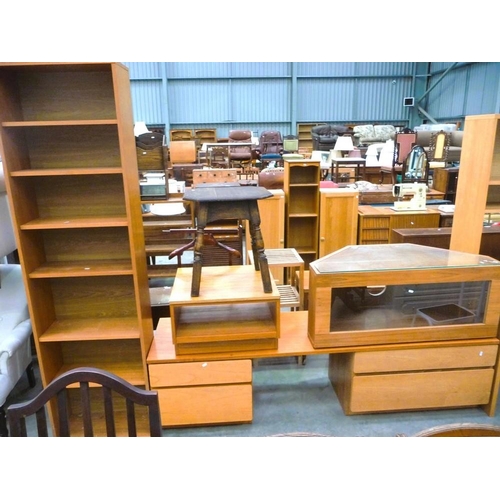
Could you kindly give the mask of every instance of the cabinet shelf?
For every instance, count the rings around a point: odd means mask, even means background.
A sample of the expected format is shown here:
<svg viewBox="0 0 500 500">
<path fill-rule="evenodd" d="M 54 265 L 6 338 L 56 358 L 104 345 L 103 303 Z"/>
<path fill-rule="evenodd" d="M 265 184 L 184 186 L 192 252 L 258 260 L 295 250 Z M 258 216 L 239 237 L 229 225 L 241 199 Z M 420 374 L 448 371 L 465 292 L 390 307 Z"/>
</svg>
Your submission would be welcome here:
<svg viewBox="0 0 500 500">
<path fill-rule="evenodd" d="M 209 342 L 224 340 L 237 340 L 264 339 L 278 336 L 275 318 L 275 302 L 270 303 L 254 304 L 243 303 L 221 306 L 213 305 L 209 307 L 200 306 L 180 308 L 177 321 L 176 338 L 176 343 Z M 237 330 L 234 325 L 238 324 Z"/>
<path fill-rule="evenodd" d="M 115 318 L 95 318 L 79 319 L 57 320 L 41 335 L 39 339 L 41 343 L 56 342 L 66 342 L 85 341 L 108 340 L 136 339 L 140 338 L 140 331 L 137 318 L 133 317 Z"/>
<path fill-rule="evenodd" d="M 88 126 L 90 125 L 95 126 L 106 125 L 104 126 L 112 125 L 116 126 L 118 122 L 116 119 L 111 119 L 109 120 L 51 120 L 29 121 L 12 121 L 2 122 L 2 127 L 6 128 L 25 127 L 45 127 L 52 126 L 56 127 L 77 126 Z"/>
<path fill-rule="evenodd" d="M 138 362 L 136 366 L 129 365 L 131 363 L 107 362 L 93 364 L 92 367 L 108 371 L 126 380 L 134 386 L 146 386 L 142 365 Z M 57 375 L 58 376 L 72 369 L 80 367 L 82 365 L 70 363 L 62 366 Z M 69 385 L 68 388 L 76 388 L 77 384 L 73 385 Z M 99 387 L 93 384 L 89 384 L 90 387 Z M 123 416 L 123 421 L 126 421 L 126 415 Z"/>
<path fill-rule="evenodd" d="M 83 175 L 101 175 L 112 174 L 121 175 L 121 167 L 100 167 L 94 168 L 90 167 L 86 168 L 69 168 L 61 167 L 63 168 L 43 169 L 34 169 L 15 171 L 10 175 L 13 177 L 39 177 Z"/>
<path fill-rule="evenodd" d="M 112 217 L 108 216 L 98 217 L 87 217 L 83 216 L 79 217 L 72 216 L 67 218 L 59 217 L 53 217 L 39 218 L 20 225 L 22 230 L 58 229 L 79 228 L 119 227 L 125 227 L 128 223 L 126 216 L 118 216 Z"/>
<path fill-rule="evenodd" d="M 33 271 L 29 273 L 29 277 L 34 279 L 41 278 L 74 277 L 93 276 L 132 275 L 132 265 L 130 260 L 113 260 L 91 261 L 87 260 L 85 261 L 63 262 L 52 262 L 43 264 Z"/>
</svg>

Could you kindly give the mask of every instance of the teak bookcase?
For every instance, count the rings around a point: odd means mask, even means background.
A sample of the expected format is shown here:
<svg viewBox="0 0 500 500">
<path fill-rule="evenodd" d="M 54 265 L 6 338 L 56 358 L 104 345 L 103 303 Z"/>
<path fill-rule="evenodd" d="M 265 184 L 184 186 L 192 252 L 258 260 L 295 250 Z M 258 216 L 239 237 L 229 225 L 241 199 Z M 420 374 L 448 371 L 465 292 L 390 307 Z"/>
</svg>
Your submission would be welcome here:
<svg viewBox="0 0 500 500">
<path fill-rule="evenodd" d="M 284 161 L 285 176 L 284 181 L 286 220 L 285 239 L 287 248 L 295 248 L 306 264 L 304 269 L 308 269 L 309 263 L 317 259 L 318 255 L 320 192 L 319 188 L 321 174 L 320 161 L 315 161 L 298 159 L 294 160 Z"/>
<path fill-rule="evenodd" d="M 149 387 L 145 359 L 153 337 L 139 187 L 128 70 L 118 63 L 6 63 L 0 65 L 0 141 L 8 191 L 31 316 L 42 381 L 45 386 L 59 374 L 77 366 L 87 365 L 106 369 L 126 379 L 134 385 Z"/>
</svg>

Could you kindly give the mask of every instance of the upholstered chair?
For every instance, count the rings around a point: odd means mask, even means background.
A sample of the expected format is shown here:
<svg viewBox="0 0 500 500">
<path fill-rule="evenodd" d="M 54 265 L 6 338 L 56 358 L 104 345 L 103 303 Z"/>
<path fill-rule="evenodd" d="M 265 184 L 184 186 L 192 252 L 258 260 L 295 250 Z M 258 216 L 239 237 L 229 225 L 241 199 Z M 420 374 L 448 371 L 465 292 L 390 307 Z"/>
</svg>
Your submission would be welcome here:
<svg viewBox="0 0 500 500">
<path fill-rule="evenodd" d="M 35 387 L 35 380 L 33 372 L 31 346 L 31 324 L 21 268 L 12 256 L 16 249 L 16 245 L 8 203 L 3 170 L 0 160 L 0 437 L 8 434 L 7 430 L 5 412 L 5 405 L 7 398 L 25 372 L 27 372 L 30 386 Z"/>
</svg>

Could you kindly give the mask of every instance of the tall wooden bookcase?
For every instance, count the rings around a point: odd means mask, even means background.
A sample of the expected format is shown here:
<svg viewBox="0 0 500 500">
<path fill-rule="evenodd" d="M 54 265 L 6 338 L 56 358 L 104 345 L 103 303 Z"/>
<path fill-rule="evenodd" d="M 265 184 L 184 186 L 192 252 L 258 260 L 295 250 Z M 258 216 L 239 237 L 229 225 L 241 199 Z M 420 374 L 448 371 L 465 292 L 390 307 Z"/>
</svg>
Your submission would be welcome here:
<svg viewBox="0 0 500 500">
<path fill-rule="evenodd" d="M 319 161 L 298 159 L 284 162 L 285 175 L 284 180 L 286 221 L 285 234 L 286 248 L 295 248 L 304 261 L 306 270 L 310 263 L 318 258 L 319 220 L 321 166 Z"/>
<path fill-rule="evenodd" d="M 464 134 L 455 203 L 455 208 L 450 245 L 451 250 L 473 253 L 479 253 L 485 214 L 488 210 L 500 213 L 500 114 L 466 116 L 464 127 Z"/>
<path fill-rule="evenodd" d="M 77 366 L 93 366 L 108 370 L 139 386 L 148 387 L 146 358 L 153 336 L 142 219 L 128 70 L 118 63 L 0 63 L 0 144 L 32 323 L 43 385 L 47 384 L 59 374 Z"/>
</svg>

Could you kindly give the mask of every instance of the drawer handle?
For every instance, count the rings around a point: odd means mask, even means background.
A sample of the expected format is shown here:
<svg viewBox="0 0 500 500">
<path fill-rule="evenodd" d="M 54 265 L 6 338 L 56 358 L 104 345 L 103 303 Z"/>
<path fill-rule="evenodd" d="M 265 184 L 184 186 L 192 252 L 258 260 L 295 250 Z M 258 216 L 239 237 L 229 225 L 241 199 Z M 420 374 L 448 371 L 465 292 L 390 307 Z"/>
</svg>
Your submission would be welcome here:
<svg viewBox="0 0 500 500">
<path fill-rule="evenodd" d="M 205 368 L 209 365 L 207 364 L 209 363 L 205 362 L 201 364 L 202 368 Z"/>
</svg>

